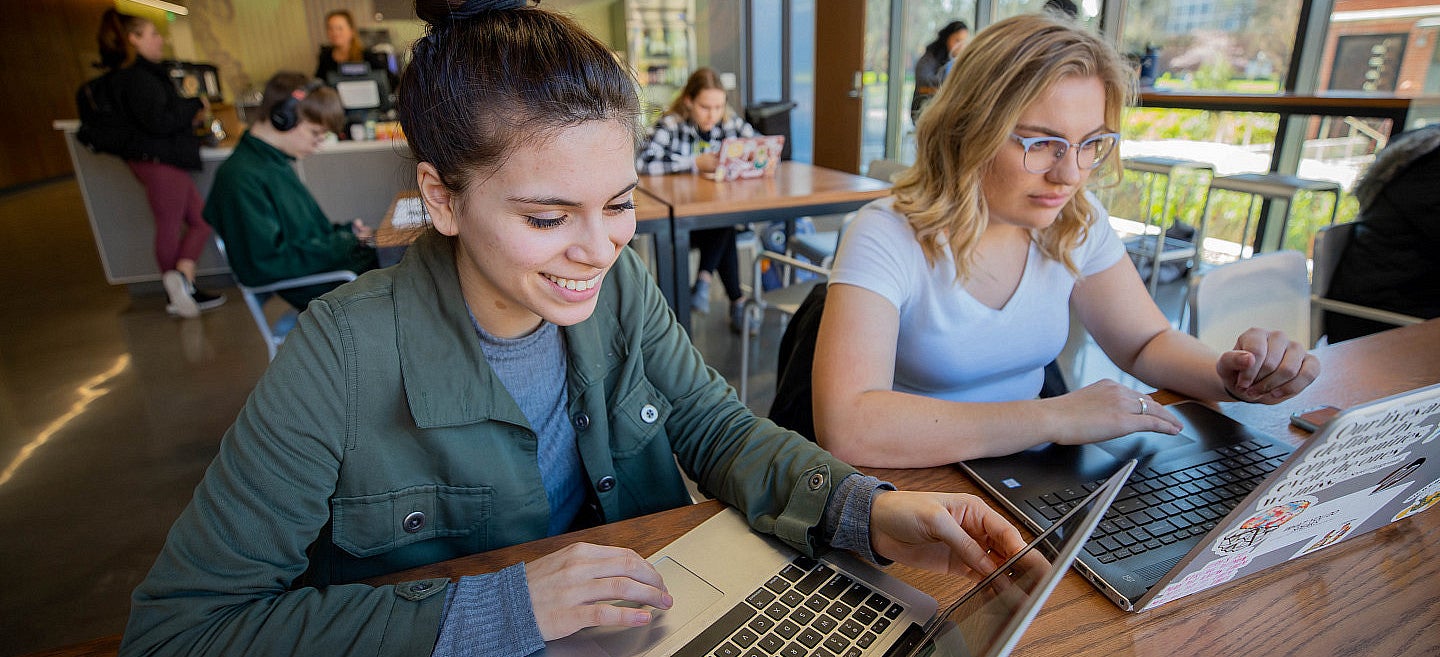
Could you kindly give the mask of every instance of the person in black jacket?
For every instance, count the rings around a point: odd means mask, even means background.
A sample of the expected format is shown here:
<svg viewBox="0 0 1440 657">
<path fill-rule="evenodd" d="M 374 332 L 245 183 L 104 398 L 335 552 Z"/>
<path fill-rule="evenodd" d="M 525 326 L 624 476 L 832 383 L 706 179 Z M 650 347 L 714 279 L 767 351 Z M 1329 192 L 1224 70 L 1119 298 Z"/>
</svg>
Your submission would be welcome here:
<svg viewBox="0 0 1440 657">
<path fill-rule="evenodd" d="M 968 40 L 970 29 L 964 21 L 957 20 L 949 23 L 939 30 L 935 39 L 927 45 L 924 52 L 915 65 L 915 88 L 910 109 L 912 122 L 918 121 L 920 112 L 936 93 L 948 70 L 948 64 Z"/>
<path fill-rule="evenodd" d="M 195 317 L 202 311 L 224 304 L 225 297 L 194 288 L 196 262 L 212 232 L 202 217 L 203 201 L 187 170 L 200 170 L 199 141 L 195 128 L 208 112 L 208 103 L 202 98 L 182 98 L 161 63 L 165 41 L 151 21 L 109 9 L 104 13 L 97 36 L 102 67 L 109 70 L 108 90 L 121 115 L 128 134 L 120 154 L 144 188 L 155 219 L 155 254 L 168 299 L 167 312 L 184 317 Z"/>
<path fill-rule="evenodd" d="M 1440 126 L 1430 126 L 1397 135 L 1379 155 L 1354 190 L 1361 207 L 1351 240 L 1340 259 L 1329 292 L 1330 298 L 1423 318 L 1440 317 L 1440 187 L 1434 183 L 1440 176 Z M 1389 329 L 1393 326 L 1339 313 L 1326 313 L 1326 332 L 1333 343 Z"/>
<path fill-rule="evenodd" d="M 341 63 L 354 62 L 365 62 L 374 70 L 385 71 L 390 90 L 395 90 L 398 80 L 397 76 L 390 66 L 389 58 L 385 53 L 365 47 L 357 32 L 352 14 L 347 9 L 329 11 L 325 17 L 327 45 L 321 47 L 317 57 L 317 66 L 313 77 L 329 81 L 329 75 L 338 72 Z"/>
</svg>

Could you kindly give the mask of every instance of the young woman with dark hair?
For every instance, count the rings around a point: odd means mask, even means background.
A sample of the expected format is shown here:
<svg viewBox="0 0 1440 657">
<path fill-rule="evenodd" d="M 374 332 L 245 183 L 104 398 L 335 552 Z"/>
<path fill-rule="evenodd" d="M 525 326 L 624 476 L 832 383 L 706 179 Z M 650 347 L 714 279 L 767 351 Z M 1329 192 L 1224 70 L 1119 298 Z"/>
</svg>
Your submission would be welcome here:
<svg viewBox="0 0 1440 657">
<path fill-rule="evenodd" d="M 702 489 L 739 508 L 759 531 L 772 532 L 807 554 L 838 547 L 958 574 L 986 569 L 1024 545 L 1018 532 L 974 495 L 888 491 L 804 439 L 750 413 L 720 376 L 704 365 L 638 258 L 626 245 L 633 234 L 637 99 L 633 78 L 605 46 L 567 18 L 514 0 L 421 1 L 416 14 L 429 25 L 401 82 L 400 117 L 417 160 L 417 184 L 432 223 L 396 267 L 373 271 L 313 302 L 252 394 L 134 600 L 121 654 L 267 654 L 525 655 L 589 625 L 640 626 L 673 602 L 658 571 L 630 549 L 579 544 L 493 574 L 379 586 L 358 583 L 363 579 L 690 503 L 676 460 Z"/>
<path fill-rule="evenodd" d="M 947 65 L 961 50 L 969 37 L 970 31 L 968 26 L 964 21 L 956 20 L 947 24 L 939 30 L 935 39 L 929 43 L 915 65 L 915 84 L 910 111 L 912 122 L 917 122 L 921 111 L 937 92 L 943 80 Z"/>
</svg>

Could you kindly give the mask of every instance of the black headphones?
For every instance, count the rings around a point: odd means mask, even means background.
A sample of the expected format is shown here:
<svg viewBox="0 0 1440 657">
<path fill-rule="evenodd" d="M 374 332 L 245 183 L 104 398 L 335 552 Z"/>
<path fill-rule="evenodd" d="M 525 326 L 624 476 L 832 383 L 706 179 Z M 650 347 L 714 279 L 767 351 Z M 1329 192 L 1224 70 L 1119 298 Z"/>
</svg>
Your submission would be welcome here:
<svg viewBox="0 0 1440 657">
<path fill-rule="evenodd" d="M 271 109 L 269 119 L 272 126 L 283 133 L 297 126 L 300 120 L 297 112 L 299 103 L 310 94 L 325 84 L 317 79 L 307 83 L 304 87 L 296 89 L 287 97 Z"/>
</svg>

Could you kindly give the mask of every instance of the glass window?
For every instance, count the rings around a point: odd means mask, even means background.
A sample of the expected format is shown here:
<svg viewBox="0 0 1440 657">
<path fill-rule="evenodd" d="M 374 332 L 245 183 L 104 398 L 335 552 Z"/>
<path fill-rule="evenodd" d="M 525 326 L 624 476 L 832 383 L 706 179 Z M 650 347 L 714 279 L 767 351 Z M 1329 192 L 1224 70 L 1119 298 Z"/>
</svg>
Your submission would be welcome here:
<svg viewBox="0 0 1440 657">
<path fill-rule="evenodd" d="M 1244 93 L 1274 93 L 1280 91 L 1293 54 L 1301 0 L 1127 0 L 1121 45 L 1138 63 L 1148 52 L 1154 55 L 1153 87 L 1164 90 L 1196 90 Z"/>
<path fill-rule="evenodd" d="M 815 103 L 814 87 L 815 65 L 815 0 L 791 0 L 791 16 L 790 31 L 791 59 L 790 100 L 796 102 L 797 106 L 791 114 L 792 159 L 808 163 L 812 161 L 813 151 Z"/>
<path fill-rule="evenodd" d="M 863 68 L 861 75 L 862 99 L 860 171 L 864 170 L 865 163 L 885 157 L 885 141 L 888 112 L 887 106 L 889 87 L 888 64 L 891 50 L 890 35 L 890 22 L 891 0 L 867 0 Z"/>
<path fill-rule="evenodd" d="M 783 100 L 783 37 L 782 0 L 752 0 L 751 13 L 751 48 L 750 59 L 753 76 L 748 103 L 752 105 L 768 101 Z"/>
</svg>

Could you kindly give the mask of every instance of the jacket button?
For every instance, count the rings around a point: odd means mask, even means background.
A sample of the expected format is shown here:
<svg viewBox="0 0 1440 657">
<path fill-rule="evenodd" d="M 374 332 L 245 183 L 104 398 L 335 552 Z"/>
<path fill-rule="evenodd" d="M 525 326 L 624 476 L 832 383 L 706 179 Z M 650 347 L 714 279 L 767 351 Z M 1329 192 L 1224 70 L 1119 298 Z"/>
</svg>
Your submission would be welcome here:
<svg viewBox="0 0 1440 657">
<path fill-rule="evenodd" d="M 651 404 L 645 404 L 641 409 L 640 414 L 642 421 L 648 424 L 652 424 L 656 422 L 659 416 L 658 408 Z"/>
<path fill-rule="evenodd" d="M 590 425 L 590 419 L 586 413 L 581 412 L 576 414 L 573 418 L 573 424 L 577 429 L 582 431 L 587 429 Z"/>
<path fill-rule="evenodd" d="M 825 483 L 825 474 L 817 472 L 811 475 L 808 482 L 809 489 L 813 491 L 821 488 Z"/>
<path fill-rule="evenodd" d="M 428 581 L 414 582 L 410 587 L 410 591 L 413 593 L 422 593 L 432 588 L 432 583 Z"/>
<path fill-rule="evenodd" d="M 419 511 L 415 511 L 407 515 L 402 522 L 402 529 L 408 533 L 415 533 L 419 531 L 424 527 L 425 521 L 425 514 Z"/>
<path fill-rule="evenodd" d="M 599 479 L 596 484 L 597 491 L 602 493 L 607 492 L 613 489 L 617 482 L 616 478 L 610 475 L 606 475 Z"/>
</svg>

